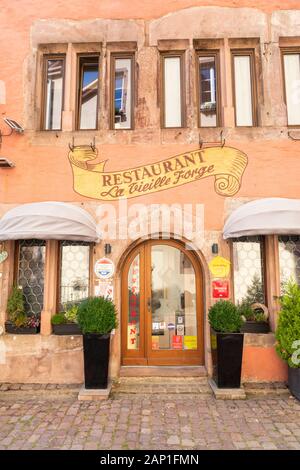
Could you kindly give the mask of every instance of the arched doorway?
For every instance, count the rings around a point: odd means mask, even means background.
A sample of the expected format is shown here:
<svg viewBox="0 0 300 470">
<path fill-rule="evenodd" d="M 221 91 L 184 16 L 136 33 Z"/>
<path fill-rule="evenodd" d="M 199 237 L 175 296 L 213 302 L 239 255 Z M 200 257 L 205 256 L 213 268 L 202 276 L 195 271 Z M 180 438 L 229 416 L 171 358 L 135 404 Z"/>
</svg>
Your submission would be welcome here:
<svg viewBox="0 0 300 470">
<path fill-rule="evenodd" d="M 182 244 L 173 240 L 148 240 L 135 248 L 128 256 L 122 272 L 122 365 L 204 365 L 203 310 L 203 289 L 202 272 L 195 254 L 191 251 L 184 248 Z"/>
</svg>

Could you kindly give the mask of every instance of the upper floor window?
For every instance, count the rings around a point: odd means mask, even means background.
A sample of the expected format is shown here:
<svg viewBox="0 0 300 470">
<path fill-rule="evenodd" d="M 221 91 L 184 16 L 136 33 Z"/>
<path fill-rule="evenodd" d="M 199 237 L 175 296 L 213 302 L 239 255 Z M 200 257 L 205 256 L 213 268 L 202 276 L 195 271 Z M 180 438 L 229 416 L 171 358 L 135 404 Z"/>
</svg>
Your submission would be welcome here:
<svg viewBox="0 0 300 470">
<path fill-rule="evenodd" d="M 287 108 L 288 125 L 300 125 L 300 53 L 291 50 L 289 51 L 283 51 L 284 80 L 285 84 L 285 97 Z"/>
<path fill-rule="evenodd" d="M 112 84 L 112 101 L 111 105 L 112 113 L 112 128 L 117 129 L 133 129 L 133 109 L 134 87 L 134 58 L 133 54 L 122 54 L 120 55 L 112 55 L 112 60 L 111 62 L 112 66 L 111 70 Z"/>
<path fill-rule="evenodd" d="M 97 129 L 98 102 L 99 90 L 99 56 L 79 56 L 79 78 L 78 115 L 78 129 Z"/>
<path fill-rule="evenodd" d="M 244 50 L 232 50 L 233 70 L 233 87 L 234 95 L 235 117 L 236 126 L 257 126 L 256 113 L 256 94 L 255 75 L 254 52 L 253 50 L 246 51 Z"/>
<path fill-rule="evenodd" d="M 213 51 L 207 51 L 202 53 L 198 53 L 198 81 L 199 113 L 199 127 L 215 127 L 220 125 L 219 112 L 220 108 L 219 85 L 219 80 L 218 53 Z"/>
<path fill-rule="evenodd" d="M 45 56 L 44 61 L 44 93 L 43 116 L 43 129 L 48 130 L 60 130 L 62 126 L 63 91 L 64 87 L 64 80 L 65 58 L 64 56 Z"/>
<path fill-rule="evenodd" d="M 162 54 L 162 127 L 169 128 L 183 127 L 184 123 L 183 88 L 183 53 L 170 53 L 166 54 Z"/>
<path fill-rule="evenodd" d="M 236 302 L 245 302 L 251 304 L 258 302 L 261 303 L 265 303 L 264 267 L 264 247 L 263 238 L 259 236 L 249 236 L 238 238 L 233 240 L 233 257 L 234 279 L 234 289 Z"/>
</svg>

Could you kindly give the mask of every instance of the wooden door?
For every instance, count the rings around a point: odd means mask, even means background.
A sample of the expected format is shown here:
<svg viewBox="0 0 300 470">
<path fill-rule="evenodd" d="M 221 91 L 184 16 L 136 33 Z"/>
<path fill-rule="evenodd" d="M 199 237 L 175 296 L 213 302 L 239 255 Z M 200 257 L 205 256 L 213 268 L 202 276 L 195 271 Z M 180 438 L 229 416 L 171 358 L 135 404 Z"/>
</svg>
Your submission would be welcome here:
<svg viewBox="0 0 300 470">
<path fill-rule="evenodd" d="M 202 272 L 193 251 L 185 250 L 181 244 L 172 240 L 151 240 L 140 245 L 131 252 L 125 264 L 122 275 L 122 364 L 127 365 L 200 365 L 204 363 L 203 329 Z"/>
</svg>

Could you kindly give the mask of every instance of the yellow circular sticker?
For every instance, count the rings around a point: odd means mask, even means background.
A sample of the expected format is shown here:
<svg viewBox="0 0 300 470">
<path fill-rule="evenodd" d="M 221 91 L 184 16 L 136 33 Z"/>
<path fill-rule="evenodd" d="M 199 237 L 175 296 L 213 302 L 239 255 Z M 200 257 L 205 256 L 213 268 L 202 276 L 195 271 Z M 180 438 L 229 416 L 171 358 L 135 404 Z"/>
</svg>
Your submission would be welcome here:
<svg viewBox="0 0 300 470">
<path fill-rule="evenodd" d="M 230 272 L 230 261 L 222 257 L 218 256 L 216 256 L 209 264 L 209 268 L 214 277 L 219 278 L 228 277 L 228 276 Z"/>
</svg>

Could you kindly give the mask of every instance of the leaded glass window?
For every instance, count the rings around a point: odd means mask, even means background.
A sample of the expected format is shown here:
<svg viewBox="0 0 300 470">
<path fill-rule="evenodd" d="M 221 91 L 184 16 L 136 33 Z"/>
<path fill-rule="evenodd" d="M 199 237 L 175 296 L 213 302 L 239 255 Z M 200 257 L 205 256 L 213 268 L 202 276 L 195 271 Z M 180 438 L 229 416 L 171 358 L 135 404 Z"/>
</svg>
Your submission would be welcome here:
<svg viewBox="0 0 300 470">
<path fill-rule="evenodd" d="M 24 301 L 25 311 L 28 316 L 34 315 L 35 316 L 39 316 L 43 308 L 44 292 L 44 280 L 45 258 L 45 241 L 37 240 L 21 240 L 19 244 L 18 282 L 18 285 L 22 287 L 24 296 Z"/>
<path fill-rule="evenodd" d="M 263 251 L 264 249 L 263 238 L 258 236 L 253 236 L 249 237 L 242 237 L 233 240 L 233 256 L 234 282 L 235 302 L 246 302 L 251 304 L 256 302 L 265 303 L 264 269 L 263 268 L 264 256 Z"/>
<path fill-rule="evenodd" d="M 299 234 L 294 236 L 278 236 L 279 246 L 280 277 L 281 290 L 287 282 L 287 281 L 291 280 L 296 281 L 300 286 L 300 238 Z"/>
<path fill-rule="evenodd" d="M 69 241 L 62 241 L 60 247 L 61 252 L 60 261 L 60 287 L 59 306 L 61 310 L 65 309 L 66 304 L 71 303 L 75 303 L 89 296 L 90 264 L 90 244 L 85 242 Z"/>
</svg>

